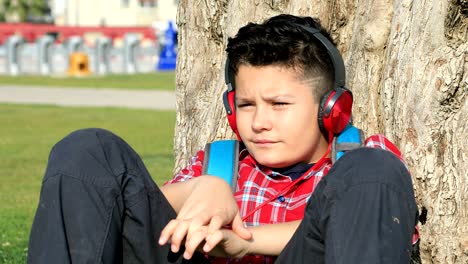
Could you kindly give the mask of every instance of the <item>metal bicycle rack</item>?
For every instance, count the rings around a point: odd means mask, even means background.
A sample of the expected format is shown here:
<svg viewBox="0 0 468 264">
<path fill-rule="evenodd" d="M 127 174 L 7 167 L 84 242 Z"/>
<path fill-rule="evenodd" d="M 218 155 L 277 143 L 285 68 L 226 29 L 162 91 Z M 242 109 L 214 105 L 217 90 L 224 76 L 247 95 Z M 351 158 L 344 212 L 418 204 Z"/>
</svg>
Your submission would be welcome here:
<svg viewBox="0 0 468 264">
<path fill-rule="evenodd" d="M 53 69 L 52 66 L 51 59 L 52 61 L 52 48 L 54 43 L 54 39 L 50 36 L 46 35 L 44 35 L 37 40 L 38 62 L 38 69 L 40 74 L 43 75 L 47 75 L 51 73 Z"/>
<path fill-rule="evenodd" d="M 7 73 L 14 76 L 19 75 L 21 72 L 21 64 L 19 59 L 19 55 L 21 50 L 22 45 L 26 42 L 25 41 L 23 37 L 17 35 L 13 35 L 8 38 L 6 44 L 6 63 Z"/>
<path fill-rule="evenodd" d="M 133 34 L 126 34 L 124 38 L 123 59 L 124 72 L 129 74 L 138 72 L 137 64 L 136 59 L 136 51 L 139 46 L 140 42 L 140 41 L 137 35 Z"/>
<path fill-rule="evenodd" d="M 112 43 L 110 38 L 106 37 L 100 37 L 96 40 L 95 61 L 94 59 L 95 64 L 95 72 L 98 74 L 104 75 L 109 73 L 110 71 L 110 52 L 112 47 Z"/>
</svg>

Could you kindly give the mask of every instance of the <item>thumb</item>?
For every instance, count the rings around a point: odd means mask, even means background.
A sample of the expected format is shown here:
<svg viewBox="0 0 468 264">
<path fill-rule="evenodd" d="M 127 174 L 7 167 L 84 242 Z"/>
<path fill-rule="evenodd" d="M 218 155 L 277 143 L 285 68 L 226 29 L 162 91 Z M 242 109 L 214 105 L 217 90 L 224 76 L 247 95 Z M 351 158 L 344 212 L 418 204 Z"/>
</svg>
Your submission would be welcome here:
<svg viewBox="0 0 468 264">
<path fill-rule="evenodd" d="M 252 238 L 252 233 L 245 227 L 244 226 L 241 218 L 239 214 L 240 213 L 237 213 L 233 220 L 232 225 L 231 227 L 233 232 L 243 239 L 248 240 Z"/>
</svg>

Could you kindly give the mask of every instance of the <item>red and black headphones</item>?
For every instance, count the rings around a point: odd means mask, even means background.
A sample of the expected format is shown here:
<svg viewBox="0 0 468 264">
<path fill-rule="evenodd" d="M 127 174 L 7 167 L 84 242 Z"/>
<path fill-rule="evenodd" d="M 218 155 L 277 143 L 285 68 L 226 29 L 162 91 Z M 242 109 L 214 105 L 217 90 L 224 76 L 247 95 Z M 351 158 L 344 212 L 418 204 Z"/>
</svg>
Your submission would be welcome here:
<svg viewBox="0 0 468 264">
<path fill-rule="evenodd" d="M 336 135 L 342 132 L 349 122 L 351 117 L 353 98 L 352 93 L 349 89 L 345 87 L 345 68 L 343 60 L 338 50 L 318 29 L 300 24 L 295 24 L 311 33 L 325 48 L 333 64 L 335 79 L 333 89 L 323 96 L 321 100 L 318 115 L 318 121 L 321 131 L 326 135 Z M 234 78 L 233 74 L 230 70 L 230 62 L 228 57 L 225 64 L 225 82 L 227 86 L 227 90 L 223 94 L 223 102 L 227 115 L 228 122 L 230 126 L 235 133 L 239 141 L 241 140 L 237 127 L 235 111 L 235 93 Z"/>
</svg>

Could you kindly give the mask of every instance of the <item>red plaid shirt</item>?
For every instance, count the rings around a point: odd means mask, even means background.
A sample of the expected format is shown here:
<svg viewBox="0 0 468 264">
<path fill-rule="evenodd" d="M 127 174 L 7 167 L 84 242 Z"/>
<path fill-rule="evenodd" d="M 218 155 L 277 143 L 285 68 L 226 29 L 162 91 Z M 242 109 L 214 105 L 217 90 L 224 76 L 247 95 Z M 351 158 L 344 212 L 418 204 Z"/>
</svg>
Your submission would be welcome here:
<svg viewBox="0 0 468 264">
<path fill-rule="evenodd" d="M 268 168 L 257 164 L 253 157 L 244 149 L 239 156 L 239 169 L 237 187 L 234 195 L 237 201 L 241 217 L 245 216 L 255 208 L 271 198 L 276 197 L 282 189 L 292 182 L 291 178 L 276 172 Z M 318 183 L 328 172 L 332 166 L 330 158 L 323 165 L 308 174 L 303 182 L 285 194 L 265 205 L 243 221 L 248 226 L 255 226 L 299 220 L 303 218 L 305 209 L 307 202 Z M 170 184 L 185 181 L 195 177 L 201 176 L 204 156 L 204 151 L 198 151 L 196 155 L 192 157 L 188 166 L 175 175 L 173 179 L 165 184 Z M 379 148 L 390 151 L 400 158 L 404 164 L 400 151 L 387 139 L 382 135 L 374 135 L 366 139 L 365 144 L 366 147 Z M 273 263 L 276 258 L 265 256 L 246 256 L 240 259 L 213 258 L 212 263 L 250 263 L 254 264 L 259 263 Z"/>
</svg>

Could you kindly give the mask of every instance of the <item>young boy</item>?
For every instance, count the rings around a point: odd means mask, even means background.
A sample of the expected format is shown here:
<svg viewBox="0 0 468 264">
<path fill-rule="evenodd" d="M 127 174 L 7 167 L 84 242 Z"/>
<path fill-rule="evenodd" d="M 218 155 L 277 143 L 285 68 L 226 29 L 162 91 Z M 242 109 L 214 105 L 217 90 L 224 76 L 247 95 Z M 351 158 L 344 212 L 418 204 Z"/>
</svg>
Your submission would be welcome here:
<svg viewBox="0 0 468 264">
<path fill-rule="evenodd" d="M 412 237 L 417 219 L 417 210 L 410 176 L 396 147 L 381 135 L 370 136 L 366 141 L 366 148 L 359 148 L 349 152 L 332 165 L 329 152 L 331 139 L 348 123 L 352 99 L 351 92 L 344 87 L 344 68 L 340 64 L 341 57 L 318 22 L 312 18 L 282 15 L 273 17 L 261 24 L 247 24 L 228 42 L 227 80 L 230 86 L 224 97 L 230 124 L 242 142 L 237 183 L 234 195 L 228 183 L 215 176 L 201 175 L 205 153 L 201 150 L 191 159 L 190 164 L 160 189 L 154 183 L 138 155 L 121 139 L 107 131 L 96 129 L 81 130 L 68 135 L 52 149 L 42 188 L 40 201 L 31 233 L 28 262 L 33 263 L 205 263 L 370 263 L 409 263 Z"/>
</svg>

